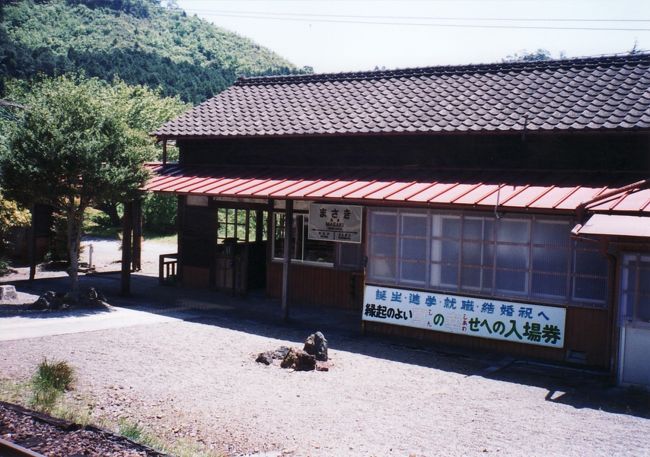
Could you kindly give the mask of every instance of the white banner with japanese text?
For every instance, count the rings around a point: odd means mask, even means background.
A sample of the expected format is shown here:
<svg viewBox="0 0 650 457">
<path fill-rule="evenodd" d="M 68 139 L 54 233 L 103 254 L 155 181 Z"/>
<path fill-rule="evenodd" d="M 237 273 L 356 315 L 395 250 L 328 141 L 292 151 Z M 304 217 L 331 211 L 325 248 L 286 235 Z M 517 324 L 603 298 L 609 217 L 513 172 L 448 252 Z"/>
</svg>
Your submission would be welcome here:
<svg viewBox="0 0 650 457">
<path fill-rule="evenodd" d="M 362 206 L 311 203 L 309 209 L 309 223 L 308 238 L 311 240 L 325 240 L 341 242 L 357 243 L 361 243 L 362 223 Z"/>
<path fill-rule="evenodd" d="M 564 346 L 564 337 L 566 312 L 565 308 L 520 303 L 491 299 L 481 299 L 441 293 L 434 293 L 366 285 L 364 295 L 363 320 L 472 336 L 560 348 Z"/>
</svg>

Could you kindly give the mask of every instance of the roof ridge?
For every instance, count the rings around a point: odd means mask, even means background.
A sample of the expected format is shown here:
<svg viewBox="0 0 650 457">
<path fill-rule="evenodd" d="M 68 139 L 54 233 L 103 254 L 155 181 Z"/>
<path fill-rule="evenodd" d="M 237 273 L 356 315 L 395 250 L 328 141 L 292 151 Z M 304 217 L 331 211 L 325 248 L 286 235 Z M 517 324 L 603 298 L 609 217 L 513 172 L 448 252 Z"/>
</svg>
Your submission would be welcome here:
<svg viewBox="0 0 650 457">
<path fill-rule="evenodd" d="M 387 78 L 421 76 L 430 76 L 442 74 L 485 73 L 497 71 L 521 71 L 539 69 L 551 69 L 567 67 L 590 67 L 598 65 L 617 66 L 628 64 L 650 63 L 650 52 L 617 54 L 537 61 L 518 62 L 503 62 L 480 64 L 447 65 L 384 70 L 377 70 L 350 72 L 306 74 L 300 75 L 288 75 L 241 77 L 235 82 L 234 86 L 245 86 L 279 84 L 290 84 L 314 82 L 382 79 Z"/>
</svg>

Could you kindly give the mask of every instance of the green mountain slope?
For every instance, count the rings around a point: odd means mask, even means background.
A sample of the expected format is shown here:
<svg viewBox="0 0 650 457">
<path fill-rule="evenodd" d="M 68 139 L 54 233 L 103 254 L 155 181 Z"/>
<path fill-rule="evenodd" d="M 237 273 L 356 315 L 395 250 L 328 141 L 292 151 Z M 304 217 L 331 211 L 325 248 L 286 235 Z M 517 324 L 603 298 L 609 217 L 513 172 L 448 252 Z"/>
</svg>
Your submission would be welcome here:
<svg viewBox="0 0 650 457">
<path fill-rule="evenodd" d="M 25 79 L 40 73 L 51 75 L 83 69 L 87 75 L 109 80 L 118 75 L 127 83 L 161 87 L 165 95 L 179 95 L 186 101 L 197 103 L 226 88 L 240 75 L 283 74 L 302 72 L 280 56 L 248 39 L 217 27 L 196 17 L 187 16 L 183 11 L 164 8 L 155 0 L 19 0 L 0 7 L 0 75 Z"/>
</svg>

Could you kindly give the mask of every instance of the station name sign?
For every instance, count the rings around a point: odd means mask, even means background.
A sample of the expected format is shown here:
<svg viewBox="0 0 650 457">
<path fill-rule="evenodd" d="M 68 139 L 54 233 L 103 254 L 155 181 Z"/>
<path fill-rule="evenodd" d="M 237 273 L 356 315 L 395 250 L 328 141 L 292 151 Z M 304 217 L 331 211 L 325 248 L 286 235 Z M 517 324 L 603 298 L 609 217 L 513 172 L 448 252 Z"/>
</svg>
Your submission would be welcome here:
<svg viewBox="0 0 650 457">
<path fill-rule="evenodd" d="M 362 206 L 340 205 L 311 203 L 309 209 L 309 217 L 308 238 L 311 240 L 324 240 L 340 242 L 357 243 L 361 243 L 362 225 Z"/>
<path fill-rule="evenodd" d="M 455 295 L 425 292 L 366 285 L 364 295 L 363 320 L 472 336 L 529 344 L 560 348 L 564 347 L 564 340 L 566 309 L 559 307 L 553 307 L 488 299 L 482 299 Z"/>
</svg>

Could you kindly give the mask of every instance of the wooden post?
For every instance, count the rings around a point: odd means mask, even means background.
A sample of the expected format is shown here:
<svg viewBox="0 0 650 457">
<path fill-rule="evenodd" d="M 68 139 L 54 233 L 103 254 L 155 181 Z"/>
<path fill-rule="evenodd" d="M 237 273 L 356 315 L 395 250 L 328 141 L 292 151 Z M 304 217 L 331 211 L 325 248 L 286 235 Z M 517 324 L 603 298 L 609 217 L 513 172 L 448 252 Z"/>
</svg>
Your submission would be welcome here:
<svg viewBox="0 0 650 457">
<path fill-rule="evenodd" d="M 263 240 L 263 211 L 261 210 L 256 210 L 255 212 L 256 226 L 256 231 L 255 238 L 256 242 L 262 242 Z"/>
<path fill-rule="evenodd" d="M 28 247 L 28 259 L 30 267 L 29 274 L 29 281 L 33 281 L 35 279 L 36 267 L 36 233 L 37 215 L 36 206 L 35 204 L 31 206 L 31 224 L 29 232 Z"/>
<path fill-rule="evenodd" d="M 185 196 L 178 196 L 177 199 L 177 246 L 177 274 L 176 278 L 178 283 L 181 284 L 183 283 L 183 267 L 184 263 L 183 256 L 183 239 L 185 228 L 184 229 L 184 222 Z"/>
<path fill-rule="evenodd" d="M 140 271 L 141 269 L 142 236 L 142 227 L 143 223 L 142 216 L 142 198 L 137 198 L 133 203 L 133 238 L 132 267 L 132 271 Z"/>
<path fill-rule="evenodd" d="M 283 260 L 282 285 L 282 293 L 281 298 L 283 318 L 286 322 L 289 318 L 288 295 L 289 270 L 291 261 L 291 252 L 290 248 L 292 243 L 293 208 L 293 200 L 285 200 L 285 207 L 284 245 Z"/>
<path fill-rule="evenodd" d="M 166 165 L 167 161 L 167 139 L 164 139 L 163 142 L 163 152 L 162 161 L 163 165 Z"/>
<path fill-rule="evenodd" d="M 133 212 L 133 202 L 126 202 L 124 205 L 123 224 L 122 237 L 122 252 L 121 275 L 121 293 L 124 297 L 130 295 L 130 281 L 132 252 L 132 234 Z"/>
</svg>

